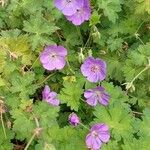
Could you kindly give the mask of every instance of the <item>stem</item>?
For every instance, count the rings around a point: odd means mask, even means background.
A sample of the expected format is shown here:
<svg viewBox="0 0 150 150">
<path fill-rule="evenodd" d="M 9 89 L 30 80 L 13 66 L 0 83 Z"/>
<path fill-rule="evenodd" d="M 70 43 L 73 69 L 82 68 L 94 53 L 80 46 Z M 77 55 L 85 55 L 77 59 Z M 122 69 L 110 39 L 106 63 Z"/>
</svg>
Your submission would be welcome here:
<svg viewBox="0 0 150 150">
<path fill-rule="evenodd" d="M 39 55 L 33 63 L 29 70 L 31 70 L 39 58 L 41 56 Z"/>
<path fill-rule="evenodd" d="M 30 139 L 26 146 L 24 150 L 27 150 L 34 139 L 36 135 L 36 132 L 35 132 Z"/>
<path fill-rule="evenodd" d="M 147 66 L 140 72 L 134 77 L 130 83 L 132 84 L 140 75 L 148 69 L 150 68 L 150 65 Z"/>
<path fill-rule="evenodd" d="M 34 133 L 27 144 L 24 150 L 27 150 L 34 139 L 37 134 L 37 132 L 34 132 Z M 40 128 L 39 127 L 39 122 L 37 118 L 35 117 L 34 117 L 36 125 L 36 129 Z M 35 114 L 33 113 L 32 113 L 33 115 Z"/>
<path fill-rule="evenodd" d="M 88 39 L 85 44 L 83 48 L 83 50 L 84 50 L 90 41 L 91 39 L 91 30 L 88 38 Z"/>
<path fill-rule="evenodd" d="M 1 119 L 3 131 L 4 133 L 5 139 L 7 139 L 7 137 L 5 127 L 4 125 L 2 113 L 1 114 Z"/>
<path fill-rule="evenodd" d="M 138 37 L 136 38 L 144 45 L 146 44 L 140 39 L 142 38 Z"/>
<path fill-rule="evenodd" d="M 89 131 L 90 131 L 90 129 L 80 122 L 79 124 Z"/>
<path fill-rule="evenodd" d="M 39 86 L 46 82 L 49 78 L 55 74 L 57 73 L 55 72 L 49 75 L 41 82 L 37 84 Z"/>
<path fill-rule="evenodd" d="M 81 32 L 79 27 L 76 27 L 78 35 L 80 38 L 80 40 L 83 48 L 83 41 Z"/>
<path fill-rule="evenodd" d="M 135 33 L 137 33 L 145 21 L 146 20 L 142 21 L 140 25 L 138 27 Z"/>
<path fill-rule="evenodd" d="M 79 99 L 85 103 L 85 100 L 81 98 Z"/>
<path fill-rule="evenodd" d="M 76 74 L 75 73 L 71 67 L 69 62 L 67 58 L 66 61 L 69 69 L 72 74 Z"/>
<path fill-rule="evenodd" d="M 143 113 L 135 111 L 132 111 L 133 115 L 134 114 L 142 115 Z"/>
<path fill-rule="evenodd" d="M 37 128 L 39 128 L 39 122 L 37 118 L 35 117 L 34 117 Z"/>
<path fill-rule="evenodd" d="M 62 41 L 61 37 L 57 31 L 54 33 L 56 33 L 60 41 L 61 43 Z"/>
</svg>

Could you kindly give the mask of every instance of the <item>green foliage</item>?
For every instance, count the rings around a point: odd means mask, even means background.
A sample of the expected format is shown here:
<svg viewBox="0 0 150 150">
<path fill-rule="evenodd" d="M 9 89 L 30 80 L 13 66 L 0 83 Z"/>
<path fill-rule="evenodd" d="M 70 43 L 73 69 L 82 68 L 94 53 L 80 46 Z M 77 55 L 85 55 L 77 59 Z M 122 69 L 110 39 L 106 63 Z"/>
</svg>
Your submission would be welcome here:
<svg viewBox="0 0 150 150">
<path fill-rule="evenodd" d="M 34 74 L 29 72 L 30 73 L 26 73 L 22 76 L 18 73 L 17 72 L 15 73 L 11 76 L 10 81 L 12 85 L 10 89 L 11 92 L 14 93 L 19 93 L 19 97 L 21 98 L 25 98 L 29 96 L 27 95 L 32 95 L 35 91 L 37 87 L 34 85 L 32 85 L 32 83 L 34 80 Z"/>
<path fill-rule="evenodd" d="M 55 8 L 54 1 L 42 0 L 2 0 L 0 3 L 0 116 L 0 150 L 10 150 L 20 148 L 24 149 L 29 144 L 28 150 L 86 150 L 85 138 L 89 131 L 82 126 L 72 127 L 68 121 L 68 117 L 71 112 L 77 112 L 81 122 L 86 126 L 90 128 L 93 124 L 105 122 L 109 127 L 111 137 L 109 142 L 105 144 L 103 142 L 101 150 L 149 150 L 150 144 L 149 140 L 150 136 L 150 73 L 150 22 L 150 9 L 149 0 L 90 0 L 91 6 L 92 14 L 89 20 L 84 23 L 80 26 L 76 26 L 67 20 L 59 10 Z M 45 46 L 55 44 L 64 46 L 68 52 L 66 59 L 66 65 L 64 69 L 50 72 L 44 69 L 40 63 L 39 56 Z M 80 67 L 86 57 L 92 56 L 96 58 L 100 58 L 107 62 L 107 76 L 105 80 L 97 83 L 91 83 L 82 75 Z M 108 106 L 103 106 L 98 103 L 96 107 L 88 106 L 84 97 L 84 91 L 88 89 L 94 88 L 99 85 L 103 86 L 110 96 L 110 100 Z M 56 92 L 61 103 L 59 107 L 55 107 L 42 100 L 42 92 L 46 84 L 50 86 L 51 90 Z"/>
<path fill-rule="evenodd" d="M 150 134 L 149 130 L 150 132 L 150 125 L 149 127 L 150 123 L 149 119 L 150 113 L 150 109 L 145 109 L 143 112 L 142 120 L 143 121 L 139 122 L 139 129 L 140 129 L 138 133 L 139 136 L 145 137 L 149 137 L 150 136 L 149 132 Z"/>
<path fill-rule="evenodd" d="M 108 17 L 108 19 L 114 23 L 115 23 L 118 18 L 118 14 L 117 13 L 121 11 L 121 0 L 97 0 L 97 5 L 98 3 L 99 8 L 103 9 L 104 15 Z"/>
<path fill-rule="evenodd" d="M 28 21 L 24 21 L 24 26 L 23 30 L 29 33 L 30 33 L 30 41 L 32 42 L 32 46 L 33 50 L 38 46 L 40 45 L 47 44 L 52 44 L 54 43 L 49 36 L 50 35 L 54 32 L 59 29 L 59 28 L 54 25 L 54 24 L 49 22 L 44 18 L 42 17 L 44 16 L 40 16 L 42 15 L 38 13 L 35 15 L 31 16 L 29 20 Z"/>
<path fill-rule="evenodd" d="M 81 100 L 81 96 L 83 92 L 83 89 L 80 87 L 83 87 L 83 83 L 82 82 L 80 83 L 76 81 L 77 82 L 66 82 L 68 81 L 64 82 L 63 86 L 64 86 L 60 92 L 60 93 L 59 97 L 62 103 L 66 103 L 68 107 L 69 106 L 70 106 L 72 110 L 78 111 L 80 104 Z"/>
</svg>

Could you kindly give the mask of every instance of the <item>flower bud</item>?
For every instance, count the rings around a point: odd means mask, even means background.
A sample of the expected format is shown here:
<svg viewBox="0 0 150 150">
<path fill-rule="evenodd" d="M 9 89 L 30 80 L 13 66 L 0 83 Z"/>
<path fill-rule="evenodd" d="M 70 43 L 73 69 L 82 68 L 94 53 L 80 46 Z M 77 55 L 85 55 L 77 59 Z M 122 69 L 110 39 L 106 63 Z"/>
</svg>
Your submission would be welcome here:
<svg viewBox="0 0 150 150">
<path fill-rule="evenodd" d="M 78 125 L 80 121 L 78 116 L 74 113 L 71 113 L 69 116 L 69 123 L 73 126 L 77 126 Z"/>
</svg>

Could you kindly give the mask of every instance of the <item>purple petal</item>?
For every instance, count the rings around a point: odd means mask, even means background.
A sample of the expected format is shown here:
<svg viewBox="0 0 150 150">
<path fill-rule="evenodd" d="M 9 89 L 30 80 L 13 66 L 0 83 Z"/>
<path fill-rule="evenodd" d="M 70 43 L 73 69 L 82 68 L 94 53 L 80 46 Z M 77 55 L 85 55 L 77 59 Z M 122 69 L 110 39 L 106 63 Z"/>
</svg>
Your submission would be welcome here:
<svg viewBox="0 0 150 150">
<path fill-rule="evenodd" d="M 53 64 L 55 64 L 55 69 L 59 69 L 57 70 L 63 69 L 66 63 L 65 58 L 60 56 L 59 56 L 57 59 L 53 60 Z"/>
<path fill-rule="evenodd" d="M 93 137 L 91 134 L 91 133 L 87 135 L 86 138 L 86 144 L 89 149 L 93 149 L 96 150 L 100 148 L 102 144 L 101 140 L 98 138 Z"/>
<path fill-rule="evenodd" d="M 47 62 L 49 63 L 42 64 L 44 68 L 50 71 L 54 70 L 56 68 L 54 64 L 51 62 Z"/>
<path fill-rule="evenodd" d="M 93 96 L 93 90 L 90 89 L 84 92 L 84 97 L 87 98 L 91 98 L 89 97 Z"/>
<path fill-rule="evenodd" d="M 96 124 L 92 126 L 91 131 L 98 131 L 96 132 L 108 131 L 109 129 L 109 128 L 106 124 L 102 123 L 98 123 L 100 124 Z"/>
<path fill-rule="evenodd" d="M 97 104 L 97 99 L 93 98 L 90 98 L 86 100 L 87 103 L 92 106 L 96 106 Z"/>
<path fill-rule="evenodd" d="M 100 91 L 102 92 L 105 91 L 105 88 L 101 86 L 98 86 L 94 89 Z"/>
<path fill-rule="evenodd" d="M 86 63 L 88 64 L 82 64 L 81 67 L 81 71 L 84 76 L 86 76 L 90 75 L 90 71 L 89 73 L 90 68 L 89 65 L 91 64 Z"/>
<path fill-rule="evenodd" d="M 59 56 L 61 56 L 65 57 L 67 54 L 67 49 L 66 49 L 62 46 L 57 46 L 56 52 L 57 52 Z"/>
<path fill-rule="evenodd" d="M 91 82 L 94 82 L 95 83 L 99 81 L 99 74 L 95 73 L 91 73 L 88 77 L 87 75 L 87 79 Z"/>
<path fill-rule="evenodd" d="M 102 133 L 98 134 L 98 136 L 102 142 L 107 143 L 109 141 L 110 137 L 110 135 L 108 131 L 104 132 L 100 132 Z"/>
<path fill-rule="evenodd" d="M 50 92 L 49 94 L 49 98 L 53 98 L 51 99 L 56 98 L 57 94 L 56 92 Z"/>
<path fill-rule="evenodd" d="M 101 98 L 98 99 L 99 103 L 100 103 L 105 106 L 108 105 L 110 97 L 107 93 L 103 93 L 101 97 Z"/>
<path fill-rule="evenodd" d="M 48 99 L 47 102 L 52 105 L 54 106 L 58 106 L 60 103 L 61 102 L 57 99 L 55 99 L 51 98 L 53 99 Z"/>
<path fill-rule="evenodd" d="M 69 16 L 73 15 L 76 11 L 78 9 L 82 7 L 83 6 L 83 2 L 85 1 L 81 0 L 72 0 L 69 2 L 66 0 L 55 0 L 55 6 L 61 11 L 62 11 L 63 14 Z"/>
<path fill-rule="evenodd" d="M 40 62 L 43 63 L 48 63 L 49 59 L 49 54 L 45 53 L 42 53 L 40 56 Z"/>
<path fill-rule="evenodd" d="M 49 97 L 50 89 L 48 85 L 47 84 L 42 92 L 42 95 L 43 99 L 47 99 Z"/>
</svg>

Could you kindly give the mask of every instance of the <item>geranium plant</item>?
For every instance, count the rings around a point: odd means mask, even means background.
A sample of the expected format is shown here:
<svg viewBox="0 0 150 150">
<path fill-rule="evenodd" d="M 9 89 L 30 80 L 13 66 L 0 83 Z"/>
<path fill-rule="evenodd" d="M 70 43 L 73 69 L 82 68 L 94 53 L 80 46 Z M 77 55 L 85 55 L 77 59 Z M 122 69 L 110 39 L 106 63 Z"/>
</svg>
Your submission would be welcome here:
<svg viewBox="0 0 150 150">
<path fill-rule="evenodd" d="M 56 0 L 1 0 L 0 5 L 0 107 L 0 150 L 139 150 L 149 150 L 150 144 L 150 76 L 150 6 L 148 0 Z"/>
</svg>

